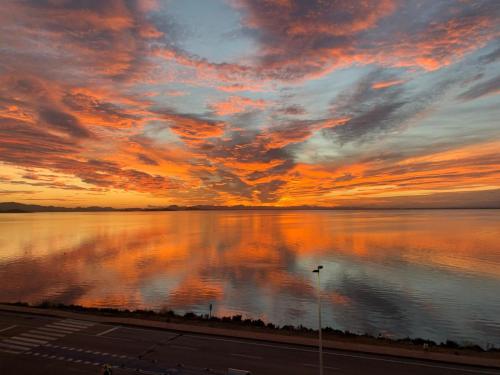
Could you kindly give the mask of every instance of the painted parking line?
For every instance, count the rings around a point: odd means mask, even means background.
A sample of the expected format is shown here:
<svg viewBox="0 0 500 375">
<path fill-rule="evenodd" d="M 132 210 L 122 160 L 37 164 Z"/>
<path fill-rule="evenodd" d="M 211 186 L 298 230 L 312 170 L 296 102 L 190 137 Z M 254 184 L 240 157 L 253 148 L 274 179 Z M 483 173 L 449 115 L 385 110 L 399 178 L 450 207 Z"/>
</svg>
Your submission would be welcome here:
<svg viewBox="0 0 500 375">
<path fill-rule="evenodd" d="M 118 329 L 119 328 L 121 327 L 119 326 L 115 326 L 117 327 L 114 327 L 105 331 L 101 332 L 95 335 L 98 336 L 102 336 Z"/>
</svg>

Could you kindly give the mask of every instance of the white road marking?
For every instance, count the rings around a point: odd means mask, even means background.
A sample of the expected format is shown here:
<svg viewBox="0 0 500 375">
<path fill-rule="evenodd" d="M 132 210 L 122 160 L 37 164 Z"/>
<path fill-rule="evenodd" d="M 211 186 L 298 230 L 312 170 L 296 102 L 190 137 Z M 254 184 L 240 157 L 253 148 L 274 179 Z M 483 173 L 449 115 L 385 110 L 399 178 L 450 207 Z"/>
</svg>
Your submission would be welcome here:
<svg viewBox="0 0 500 375">
<path fill-rule="evenodd" d="M 95 335 L 98 336 L 102 336 L 113 331 L 114 331 L 121 327 L 119 326 L 117 326 L 112 328 L 97 334 Z"/>
<path fill-rule="evenodd" d="M 26 349 L 30 349 L 30 347 L 36 347 L 40 345 L 38 344 L 30 343 L 17 340 L 5 339 L 4 342 L 7 343 L 15 345 L 27 347 Z"/>
<path fill-rule="evenodd" d="M 70 325 L 77 327 L 81 327 L 79 328 L 84 329 L 92 327 L 96 324 L 92 323 L 90 324 L 86 324 L 76 323 L 70 322 L 65 321 L 62 323 Z"/>
<path fill-rule="evenodd" d="M 10 326 L 0 330 L 0 332 L 4 332 L 6 331 L 14 328 L 18 326 L 17 325 L 13 325 L 11 326 Z"/>
<path fill-rule="evenodd" d="M 11 354 L 19 354 L 23 352 L 11 350 L 5 349 L 1 349 L 0 347 L 0 352 L 3 352 Z"/>
<path fill-rule="evenodd" d="M 0 342 L 0 347 L 3 347 L 9 349 L 25 350 L 29 350 L 30 349 L 29 347 L 25 347 L 18 344 L 19 345 L 13 345 L 8 343 L 2 342 Z"/>
<path fill-rule="evenodd" d="M 32 343 L 41 344 L 46 344 L 47 342 L 46 340 L 42 340 L 30 338 L 18 336 L 11 337 L 12 340 L 17 340 L 24 341 Z"/>
<path fill-rule="evenodd" d="M 43 331 L 47 332 L 47 333 L 55 336 L 64 337 L 64 336 L 69 333 L 67 332 L 62 333 L 60 330 L 53 329 L 55 328 L 40 327 L 36 329 L 39 331 Z"/>
<path fill-rule="evenodd" d="M 38 339 L 49 340 L 55 340 L 58 338 L 53 337 L 37 335 L 30 333 L 21 333 L 20 336 L 32 338 Z"/>
<path fill-rule="evenodd" d="M 391 359 L 388 358 L 374 357 L 378 354 L 373 354 L 373 356 L 352 354 L 340 353 L 328 351 L 324 351 L 324 355 L 342 356 L 376 361 L 397 363 L 401 364 L 419 366 L 425 367 L 467 372 L 472 373 L 497 375 L 497 373 L 478 369 L 477 370 L 468 368 L 453 367 L 444 365 L 438 365 L 421 362 L 416 358 L 414 362 L 410 361 Z M 302 348 L 261 343 L 231 339 L 208 337 L 193 335 L 184 335 L 184 337 L 190 337 L 208 340 L 213 340 L 238 343 L 256 346 L 268 347 L 280 349 L 317 353 L 317 350 L 307 349 Z"/>
<path fill-rule="evenodd" d="M 94 325 L 96 323 L 84 321 L 78 320 L 67 319 L 63 321 L 72 324 L 85 326 L 89 327 Z"/>
<path fill-rule="evenodd" d="M 245 354 L 231 353 L 231 356 L 241 357 L 245 358 L 254 359 L 263 359 L 263 357 L 259 356 L 247 355 Z"/>
<path fill-rule="evenodd" d="M 56 323 L 52 323 L 54 324 L 46 325 L 46 327 L 52 328 L 56 328 L 64 332 L 65 331 L 72 333 L 72 332 L 76 332 L 80 330 L 79 328 L 72 328 L 64 326 L 62 326 Z"/>
<path fill-rule="evenodd" d="M 36 330 L 32 330 L 28 332 L 31 334 L 40 335 L 53 337 L 56 338 L 64 337 L 66 335 L 62 334 L 56 333 L 45 331 L 46 332 L 42 331 Z"/>
<path fill-rule="evenodd" d="M 79 330 L 86 328 L 88 327 L 84 326 L 77 325 L 61 322 L 53 323 L 53 324 L 57 324 L 59 326 L 67 327 L 67 328 Z"/>
<path fill-rule="evenodd" d="M 62 329 L 58 327 L 48 326 L 44 326 L 46 327 L 39 327 L 38 330 L 41 330 L 53 332 L 59 334 L 63 334 L 65 335 L 74 333 L 73 331 L 69 331 Z"/>
</svg>

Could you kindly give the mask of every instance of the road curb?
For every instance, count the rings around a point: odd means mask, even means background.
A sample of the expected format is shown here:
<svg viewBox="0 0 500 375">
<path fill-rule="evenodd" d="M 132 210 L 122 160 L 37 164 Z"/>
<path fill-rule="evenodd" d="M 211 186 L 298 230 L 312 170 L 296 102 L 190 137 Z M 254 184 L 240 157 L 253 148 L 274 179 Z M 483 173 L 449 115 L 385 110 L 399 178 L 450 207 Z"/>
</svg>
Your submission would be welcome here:
<svg viewBox="0 0 500 375">
<path fill-rule="evenodd" d="M 227 337 L 228 338 L 247 339 L 275 343 L 297 345 L 311 347 L 317 347 L 317 339 L 266 333 L 253 332 L 211 327 L 157 321 L 134 318 L 111 317 L 51 309 L 0 304 L 0 311 L 30 314 L 90 321 L 97 323 L 166 330 L 187 333 Z M 500 359 L 486 358 L 415 350 L 371 345 L 324 340 L 322 345 L 326 349 L 330 349 L 353 352 L 388 356 L 392 357 L 421 360 L 452 364 L 477 366 L 496 369 L 500 369 Z"/>
</svg>

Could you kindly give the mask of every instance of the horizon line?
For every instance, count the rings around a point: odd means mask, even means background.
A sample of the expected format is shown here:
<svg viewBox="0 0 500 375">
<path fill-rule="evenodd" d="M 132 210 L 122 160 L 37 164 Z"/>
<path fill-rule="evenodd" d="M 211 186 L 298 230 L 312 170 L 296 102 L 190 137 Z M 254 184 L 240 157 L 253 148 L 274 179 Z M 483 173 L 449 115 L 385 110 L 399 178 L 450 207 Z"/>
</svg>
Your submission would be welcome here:
<svg viewBox="0 0 500 375">
<path fill-rule="evenodd" d="M 90 211 L 101 212 L 131 212 L 144 211 L 148 212 L 159 211 L 213 211 L 246 210 L 314 210 L 322 211 L 333 210 L 371 211 L 382 210 L 440 210 L 451 209 L 455 210 L 464 209 L 500 209 L 500 206 L 494 206 L 490 207 L 482 206 L 436 206 L 432 207 L 428 206 L 417 207 L 413 206 L 403 207 L 389 207 L 337 206 L 304 205 L 286 206 L 240 205 L 221 205 L 201 204 L 188 206 L 174 205 L 151 207 L 121 207 L 99 206 L 79 206 L 71 207 L 48 205 L 30 204 L 10 201 L 12 202 L 0 202 L 0 213 L 24 213 L 47 212 L 86 212 Z M 12 206 L 3 208 L 2 206 L 8 206 Z"/>
</svg>

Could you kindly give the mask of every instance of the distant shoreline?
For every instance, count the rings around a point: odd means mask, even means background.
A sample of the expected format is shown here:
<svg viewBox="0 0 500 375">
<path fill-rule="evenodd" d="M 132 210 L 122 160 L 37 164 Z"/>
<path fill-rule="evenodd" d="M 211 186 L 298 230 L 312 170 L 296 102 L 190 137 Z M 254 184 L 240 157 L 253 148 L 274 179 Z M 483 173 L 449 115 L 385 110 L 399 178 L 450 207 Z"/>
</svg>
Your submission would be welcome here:
<svg viewBox="0 0 500 375">
<path fill-rule="evenodd" d="M 500 209 L 500 206 L 496 207 L 430 207 L 361 207 L 339 206 L 335 207 L 321 206 L 246 206 L 242 205 L 228 206 L 201 205 L 189 206 L 180 206 L 174 205 L 163 207 L 137 208 L 120 208 L 93 206 L 89 207 L 65 207 L 53 206 L 31 205 L 14 202 L 0 202 L 0 213 L 9 213 L 76 212 L 157 212 L 180 211 L 392 211 L 415 210 L 483 210 Z"/>
</svg>

